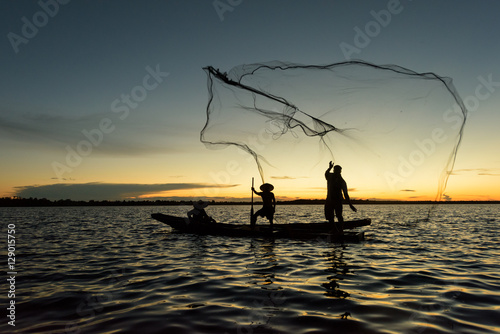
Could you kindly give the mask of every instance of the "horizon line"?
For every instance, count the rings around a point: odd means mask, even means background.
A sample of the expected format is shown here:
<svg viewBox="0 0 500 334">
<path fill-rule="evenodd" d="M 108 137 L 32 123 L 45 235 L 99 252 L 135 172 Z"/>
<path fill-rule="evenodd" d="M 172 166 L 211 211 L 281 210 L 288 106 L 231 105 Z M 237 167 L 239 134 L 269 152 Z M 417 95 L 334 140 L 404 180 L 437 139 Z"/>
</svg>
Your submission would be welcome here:
<svg viewBox="0 0 500 334">
<path fill-rule="evenodd" d="M 75 200 L 67 199 L 51 200 L 44 198 L 22 198 L 15 196 L 10 197 L 4 197 L 0 198 L 0 207 L 17 206 L 70 206 L 74 205 L 79 206 L 107 206 L 148 205 L 190 205 L 196 201 L 195 199 L 132 199 L 110 200 Z M 405 200 L 383 199 L 351 199 L 351 202 L 358 204 L 500 204 L 500 200 L 447 200 L 443 201 L 429 200 Z M 294 199 L 292 200 L 277 200 L 277 203 L 284 205 L 295 204 L 323 204 L 326 199 Z M 225 200 L 205 199 L 212 205 L 244 205 L 251 204 L 250 199 L 246 200 Z M 252 202 L 255 204 L 262 204 L 261 200 Z"/>
</svg>

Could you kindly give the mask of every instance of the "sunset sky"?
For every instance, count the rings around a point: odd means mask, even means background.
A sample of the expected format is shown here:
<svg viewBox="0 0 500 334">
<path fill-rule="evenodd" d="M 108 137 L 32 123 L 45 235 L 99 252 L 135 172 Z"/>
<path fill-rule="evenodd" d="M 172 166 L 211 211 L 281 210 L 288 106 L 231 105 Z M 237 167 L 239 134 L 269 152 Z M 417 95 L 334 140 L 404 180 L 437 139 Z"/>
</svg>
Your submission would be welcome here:
<svg viewBox="0 0 500 334">
<path fill-rule="evenodd" d="M 206 122 L 207 77 L 202 67 L 211 66 L 225 72 L 238 65 L 277 60 L 305 64 L 329 64 L 357 58 L 375 64 L 395 64 L 420 73 L 431 72 L 451 78 L 469 111 L 462 142 L 443 200 L 500 200 L 500 46 L 498 41 L 500 1 L 315 1 L 227 1 L 94 1 L 41 0 L 36 1 L 4 1 L 0 3 L 0 15 L 2 24 L 0 100 L 0 197 L 11 196 L 82 200 L 110 200 L 147 198 L 186 199 L 208 198 L 217 200 L 248 199 L 252 176 L 258 186 L 261 181 L 255 164 L 235 149 L 211 150 L 200 142 L 200 131 Z M 264 180 L 275 184 L 277 199 L 322 198 L 327 194 L 323 172 L 328 166 L 329 157 L 325 156 L 312 170 L 276 171 Z M 425 180 L 431 186 L 425 190 L 407 190 L 389 194 L 378 187 L 379 180 L 366 180 L 361 177 L 363 166 L 352 167 L 345 161 L 339 161 L 353 198 L 434 199 L 438 180 Z"/>
</svg>

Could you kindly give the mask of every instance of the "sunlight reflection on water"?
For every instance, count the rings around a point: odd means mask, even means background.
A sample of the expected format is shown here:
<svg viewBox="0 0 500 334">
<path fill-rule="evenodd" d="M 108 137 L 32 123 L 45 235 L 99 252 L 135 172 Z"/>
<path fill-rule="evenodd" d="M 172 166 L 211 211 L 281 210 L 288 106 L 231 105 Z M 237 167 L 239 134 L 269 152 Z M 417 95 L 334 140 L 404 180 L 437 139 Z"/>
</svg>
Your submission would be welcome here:
<svg viewBox="0 0 500 334">
<path fill-rule="evenodd" d="M 420 205 L 360 205 L 358 214 L 350 213 L 348 218 L 371 217 L 374 223 L 367 228 L 367 240 L 361 243 L 337 244 L 321 240 L 302 241 L 297 240 L 201 236 L 173 233 L 169 227 L 151 219 L 150 214 L 157 211 L 183 216 L 189 207 L 0 208 L 4 230 L 8 223 L 16 223 L 18 276 L 16 329 L 26 332 L 50 333 L 111 332 L 239 333 L 324 332 L 335 330 L 345 333 L 494 333 L 500 329 L 497 313 L 500 303 L 499 226 L 499 205 L 442 205 L 437 208 L 430 221 L 418 221 L 428 208 Z M 280 206 L 276 220 L 307 222 L 322 218 L 322 206 Z M 248 221 L 249 211 L 246 206 L 210 206 L 208 212 L 222 222 Z M 0 331 L 6 332 L 12 329 L 3 321 Z"/>
</svg>

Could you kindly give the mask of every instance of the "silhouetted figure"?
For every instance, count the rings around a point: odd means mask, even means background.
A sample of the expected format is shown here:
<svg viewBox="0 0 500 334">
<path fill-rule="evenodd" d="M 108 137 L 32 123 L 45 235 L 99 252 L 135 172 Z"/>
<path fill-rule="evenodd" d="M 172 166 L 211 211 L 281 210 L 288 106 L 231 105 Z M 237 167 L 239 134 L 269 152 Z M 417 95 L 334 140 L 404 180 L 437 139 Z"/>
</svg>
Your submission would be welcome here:
<svg viewBox="0 0 500 334">
<path fill-rule="evenodd" d="M 206 213 L 205 209 L 208 205 L 208 203 L 201 200 L 197 202 L 193 203 L 193 209 L 191 210 L 187 213 L 190 223 L 215 223 L 215 220 Z"/>
<path fill-rule="evenodd" d="M 334 217 L 337 216 L 338 222 L 342 224 L 344 220 L 342 215 L 343 207 L 343 198 L 348 202 L 351 209 L 356 213 L 357 210 L 351 203 L 348 193 L 347 185 L 341 174 L 342 169 L 340 165 L 335 165 L 330 160 L 329 167 L 325 172 L 325 177 L 327 181 L 327 196 L 324 209 L 325 217 L 329 222 L 334 223 Z M 343 227 L 339 226 L 339 232 L 343 232 Z M 333 173 L 329 173 L 333 167 Z"/>
<path fill-rule="evenodd" d="M 265 217 L 269 220 L 271 227 L 273 226 L 273 218 L 275 210 L 276 204 L 275 196 L 272 192 L 274 186 L 268 183 L 263 183 L 260 187 L 261 192 L 256 192 L 253 186 L 251 189 L 254 193 L 262 197 L 263 203 L 263 207 L 252 215 L 251 220 L 251 226 L 253 230 L 258 216 Z"/>
</svg>

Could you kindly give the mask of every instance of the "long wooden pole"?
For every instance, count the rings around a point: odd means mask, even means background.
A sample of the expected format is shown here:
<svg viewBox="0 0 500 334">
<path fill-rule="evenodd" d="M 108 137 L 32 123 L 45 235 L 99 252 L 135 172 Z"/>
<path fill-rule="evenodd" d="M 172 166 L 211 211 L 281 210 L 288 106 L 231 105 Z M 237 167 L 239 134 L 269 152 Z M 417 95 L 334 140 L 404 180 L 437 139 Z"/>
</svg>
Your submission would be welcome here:
<svg viewBox="0 0 500 334">
<path fill-rule="evenodd" d="M 253 192 L 254 184 L 254 179 L 252 176 L 252 183 L 251 200 L 251 208 L 250 219 L 252 220 L 253 215 L 254 215 L 253 198 L 254 190 Z"/>
</svg>

